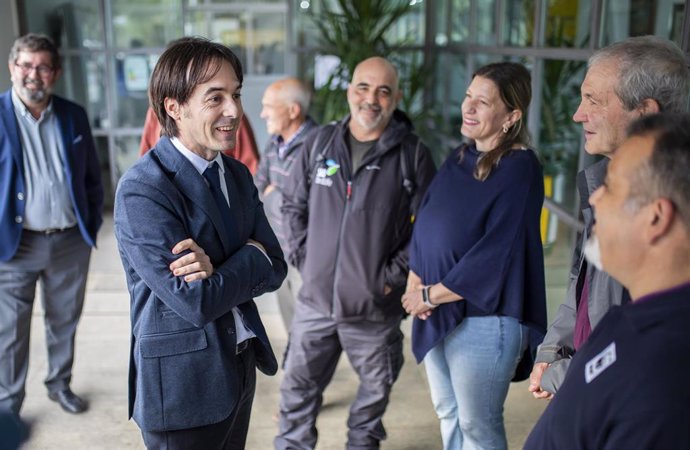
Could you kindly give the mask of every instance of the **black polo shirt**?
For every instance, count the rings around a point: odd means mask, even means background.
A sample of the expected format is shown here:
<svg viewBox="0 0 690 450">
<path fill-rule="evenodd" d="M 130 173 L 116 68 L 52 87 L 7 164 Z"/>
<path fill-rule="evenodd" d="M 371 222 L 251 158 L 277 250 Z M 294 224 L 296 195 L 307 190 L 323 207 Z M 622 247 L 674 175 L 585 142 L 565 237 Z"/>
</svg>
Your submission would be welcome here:
<svg viewBox="0 0 690 450">
<path fill-rule="evenodd" d="M 582 348 L 576 353 L 563 385 L 549 405 L 528 438 L 524 449 L 686 449 L 690 449 L 690 283 L 647 296 L 631 304 L 612 308 L 605 316 Z"/>
</svg>

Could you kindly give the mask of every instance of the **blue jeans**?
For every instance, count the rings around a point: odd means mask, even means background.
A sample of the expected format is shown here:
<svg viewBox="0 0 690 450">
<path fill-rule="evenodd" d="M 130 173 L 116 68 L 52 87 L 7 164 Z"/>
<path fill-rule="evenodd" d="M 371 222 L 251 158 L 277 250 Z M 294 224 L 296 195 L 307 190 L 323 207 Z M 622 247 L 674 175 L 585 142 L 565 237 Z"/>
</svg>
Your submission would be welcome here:
<svg viewBox="0 0 690 450">
<path fill-rule="evenodd" d="M 503 316 L 466 317 L 459 326 L 427 354 L 424 360 L 434 407 L 439 418 L 443 442 L 445 450 L 494 449 L 506 449 L 507 445 L 503 417 L 503 405 L 513 376 L 526 342 L 526 329 L 514 318 Z"/>
</svg>

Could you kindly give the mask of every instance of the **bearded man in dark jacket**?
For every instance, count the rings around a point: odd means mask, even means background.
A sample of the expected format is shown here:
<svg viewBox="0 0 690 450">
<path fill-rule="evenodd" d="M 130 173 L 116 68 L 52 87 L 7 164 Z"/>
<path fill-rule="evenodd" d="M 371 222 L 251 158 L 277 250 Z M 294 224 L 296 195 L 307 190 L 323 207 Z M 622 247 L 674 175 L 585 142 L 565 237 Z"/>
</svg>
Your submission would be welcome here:
<svg viewBox="0 0 690 450">
<path fill-rule="evenodd" d="M 288 232 L 289 261 L 299 269 L 303 282 L 296 307 L 284 366 L 285 374 L 281 387 L 279 434 L 274 441 L 277 449 L 314 449 L 317 440 L 316 419 L 322 400 L 322 393 L 330 381 L 343 349 L 359 378 L 359 389 L 350 410 L 347 448 L 377 448 L 386 435 L 382 422 L 392 385 L 397 378 L 403 363 L 400 323 L 403 316 L 400 299 L 405 287 L 408 265 L 407 248 L 411 235 L 414 212 L 435 172 L 435 167 L 427 149 L 413 133 L 409 119 L 395 108 L 401 97 L 396 68 L 384 58 L 374 57 L 358 63 L 347 91 L 350 114 L 338 123 L 325 126 L 311 135 L 293 168 L 292 179 L 284 191 L 282 209 Z M 403 166 L 409 167 L 409 176 L 403 174 Z"/>
</svg>

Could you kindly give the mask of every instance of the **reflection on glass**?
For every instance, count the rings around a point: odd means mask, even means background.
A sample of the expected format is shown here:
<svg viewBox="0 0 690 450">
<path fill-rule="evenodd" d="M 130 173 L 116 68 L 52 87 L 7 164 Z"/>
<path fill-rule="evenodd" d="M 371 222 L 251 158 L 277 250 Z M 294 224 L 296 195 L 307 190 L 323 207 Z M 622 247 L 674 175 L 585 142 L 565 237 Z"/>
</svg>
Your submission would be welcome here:
<svg viewBox="0 0 690 450">
<path fill-rule="evenodd" d="M 424 43 L 425 29 L 425 9 L 422 1 L 414 0 L 410 0 L 411 9 L 408 13 L 392 24 L 385 34 L 385 38 L 390 42 L 403 42 L 409 45 L 420 45 Z"/>
<path fill-rule="evenodd" d="M 100 2 L 89 0 L 25 0 L 26 19 L 28 28 L 31 32 L 46 34 L 51 37 L 61 49 L 72 49 L 87 48 L 94 49 L 103 47 L 103 32 L 100 17 Z"/>
<path fill-rule="evenodd" d="M 580 88 L 586 68 L 586 61 L 556 60 L 544 60 L 543 65 L 543 77 L 538 84 L 541 88 L 541 104 L 539 108 L 540 117 L 538 134 L 539 150 L 544 166 L 545 174 L 553 177 L 553 182 L 547 195 L 571 212 L 575 205 L 574 187 L 582 136 L 582 126 L 573 121 L 572 117 L 580 102 Z"/>
<path fill-rule="evenodd" d="M 589 25 L 589 16 L 591 4 L 591 0 L 548 0 L 546 5 L 545 30 L 544 42 L 541 44 L 550 47 L 568 47 L 585 48 L 589 43 L 590 34 Z"/>
<path fill-rule="evenodd" d="M 150 76 L 155 66 L 156 58 L 148 55 L 119 53 L 115 55 L 113 67 L 115 72 L 112 78 L 114 82 L 110 87 L 113 94 L 115 110 L 115 120 L 114 127 L 139 127 L 143 126 L 148 104 L 147 89 Z"/>
<path fill-rule="evenodd" d="M 186 28 L 191 35 L 201 35 L 230 47 L 241 60 L 245 73 L 254 74 L 263 74 L 284 73 L 285 57 L 286 15 L 278 13 L 266 13 L 247 11 L 241 13 L 230 12 L 194 11 L 189 14 Z"/>
<path fill-rule="evenodd" d="M 110 150 L 113 155 L 113 162 L 115 166 L 112 170 L 114 180 L 119 180 L 126 170 L 134 164 L 139 156 L 139 144 L 142 137 L 138 135 L 132 136 L 117 136 L 113 138 L 114 148 Z"/>
<path fill-rule="evenodd" d="M 670 39 L 681 45 L 682 29 L 684 14 L 684 2 L 680 0 L 604 0 L 600 45 L 604 46 L 631 36 L 655 35 Z"/>
<path fill-rule="evenodd" d="M 253 15 L 252 31 L 253 35 L 252 39 L 253 49 L 253 65 L 252 74 L 280 74 L 285 72 L 285 48 L 286 26 L 286 18 L 285 14 L 267 13 Z"/>
<path fill-rule="evenodd" d="M 504 6 L 503 44 L 511 46 L 531 46 L 533 41 L 534 25 L 536 0 L 518 0 L 506 2 Z"/>
<path fill-rule="evenodd" d="M 475 8 L 476 10 L 476 16 L 472 19 L 476 28 L 476 38 L 474 39 L 478 44 L 487 45 L 496 45 L 496 31 L 497 27 L 495 19 L 496 0 L 482 0 L 476 2 Z"/>
<path fill-rule="evenodd" d="M 143 47 L 165 47 L 169 41 L 182 37 L 183 33 L 181 15 L 182 9 L 181 0 L 112 0 L 112 23 L 114 46 L 120 49 L 127 49 Z"/>
<path fill-rule="evenodd" d="M 438 17 L 439 24 L 445 24 L 446 21 L 450 22 L 450 38 L 451 42 L 464 42 L 470 40 L 470 0 L 451 0 L 448 5 L 449 9 L 447 15 Z"/>
<path fill-rule="evenodd" d="M 220 42 L 232 49 L 241 61 L 244 71 L 248 72 L 248 66 L 247 55 L 248 51 L 247 44 L 247 26 L 245 14 L 233 13 L 215 13 L 207 11 L 195 11 L 188 14 L 187 23 L 185 29 L 188 30 L 188 34 L 203 36 L 214 41 Z"/>
<path fill-rule="evenodd" d="M 108 128 L 110 124 L 108 118 L 105 94 L 106 90 L 104 57 L 101 55 L 63 56 L 63 72 L 56 86 L 56 93 L 77 103 L 86 109 L 92 129 Z"/>
</svg>

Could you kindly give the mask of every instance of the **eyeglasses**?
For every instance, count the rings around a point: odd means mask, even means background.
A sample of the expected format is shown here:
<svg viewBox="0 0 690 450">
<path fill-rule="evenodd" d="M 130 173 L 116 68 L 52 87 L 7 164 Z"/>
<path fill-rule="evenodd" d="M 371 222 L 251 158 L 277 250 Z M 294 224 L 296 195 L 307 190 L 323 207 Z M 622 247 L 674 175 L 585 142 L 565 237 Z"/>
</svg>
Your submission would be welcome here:
<svg viewBox="0 0 690 450">
<path fill-rule="evenodd" d="M 20 69 L 22 73 L 27 74 L 35 70 L 41 76 L 46 76 L 52 74 L 54 70 L 54 68 L 50 66 L 41 64 L 42 65 L 34 66 L 28 63 L 20 64 L 14 62 L 15 66 Z"/>
</svg>

